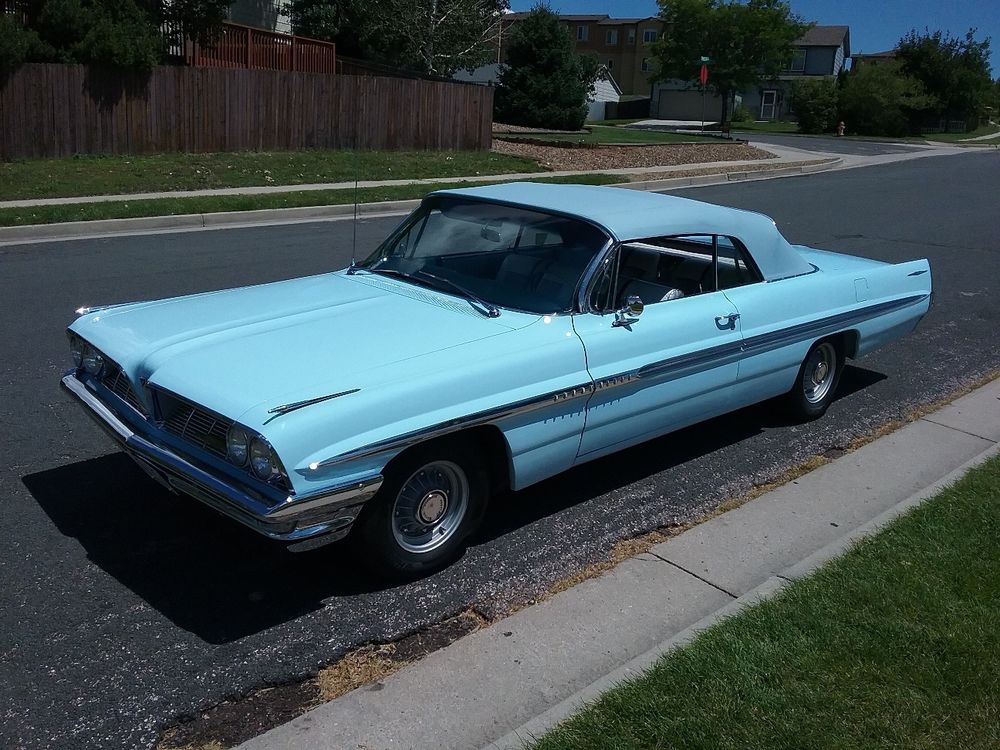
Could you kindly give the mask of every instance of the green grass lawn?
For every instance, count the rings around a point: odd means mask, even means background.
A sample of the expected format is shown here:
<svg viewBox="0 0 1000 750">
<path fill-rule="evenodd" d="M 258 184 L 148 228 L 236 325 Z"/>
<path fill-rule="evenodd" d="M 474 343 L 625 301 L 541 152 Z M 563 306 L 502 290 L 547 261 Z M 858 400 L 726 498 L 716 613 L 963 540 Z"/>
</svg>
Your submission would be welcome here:
<svg viewBox="0 0 1000 750">
<path fill-rule="evenodd" d="M 0 162 L 0 200 L 122 194 L 149 192 L 271 185 L 285 185 L 353 181 L 356 175 L 362 180 L 437 178 L 441 179 L 478 175 L 544 171 L 533 160 L 489 152 L 355 152 L 336 150 L 311 151 L 141 155 L 137 156 L 81 156 L 69 158 Z"/>
<path fill-rule="evenodd" d="M 645 675 L 620 686 L 533 745 L 534 750 L 663 748 L 869 750 L 879 748 L 986 750 L 1000 748 L 1000 457 L 996 457 L 933 499 L 778 596 L 718 624 L 681 649 L 665 656 Z"/>
<path fill-rule="evenodd" d="M 921 138 L 931 141 L 936 141 L 950 143 L 957 143 L 965 139 L 988 135 L 997 136 L 988 140 L 977 142 L 983 144 L 1000 143 L 1000 126 L 987 126 L 982 126 L 971 132 L 965 133 L 947 133 L 925 134 Z"/>
<path fill-rule="evenodd" d="M 584 134 L 570 134 L 548 133 L 541 134 L 521 133 L 503 134 L 502 138 L 526 138 L 535 141 L 570 142 L 593 144 L 667 144 L 707 142 L 720 143 L 719 138 L 709 136 L 689 135 L 670 132 L 651 131 L 603 125 L 587 125 L 591 132 Z"/>
<path fill-rule="evenodd" d="M 299 207 L 346 204 L 354 203 L 355 191 L 348 189 L 303 191 L 260 195 L 239 195 L 139 200 L 0 209 L 0 226 L 13 226 L 107 219 L 129 218 Z M 456 187 L 466 187 L 491 183 L 445 182 L 375 188 L 363 188 L 358 191 L 358 199 L 360 203 L 419 198 L 434 190 Z M 541 177 L 532 181 L 600 185 L 620 183 L 625 179 L 620 175 L 594 173 L 567 177 Z"/>
<path fill-rule="evenodd" d="M 798 133 L 798 125 L 796 122 L 774 121 L 768 121 L 764 122 L 749 122 L 731 123 L 731 131 L 736 132 L 792 133 Z"/>
</svg>

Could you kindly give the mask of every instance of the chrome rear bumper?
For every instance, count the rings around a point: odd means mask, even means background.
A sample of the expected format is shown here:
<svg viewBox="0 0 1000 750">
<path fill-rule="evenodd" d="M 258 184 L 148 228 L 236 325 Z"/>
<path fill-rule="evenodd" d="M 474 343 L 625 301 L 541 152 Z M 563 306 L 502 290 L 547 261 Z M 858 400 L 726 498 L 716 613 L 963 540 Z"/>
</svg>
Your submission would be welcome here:
<svg viewBox="0 0 1000 750">
<path fill-rule="evenodd" d="M 291 496 L 277 503 L 261 494 L 214 474 L 168 448 L 157 444 L 136 432 L 90 390 L 85 384 L 71 372 L 61 379 L 62 387 L 85 407 L 86 411 L 106 433 L 154 479 L 172 491 L 187 494 L 227 516 L 272 539 L 294 542 L 321 536 L 330 541 L 346 536 L 365 502 L 377 492 L 382 482 L 381 476 L 337 486 L 309 496 Z"/>
</svg>

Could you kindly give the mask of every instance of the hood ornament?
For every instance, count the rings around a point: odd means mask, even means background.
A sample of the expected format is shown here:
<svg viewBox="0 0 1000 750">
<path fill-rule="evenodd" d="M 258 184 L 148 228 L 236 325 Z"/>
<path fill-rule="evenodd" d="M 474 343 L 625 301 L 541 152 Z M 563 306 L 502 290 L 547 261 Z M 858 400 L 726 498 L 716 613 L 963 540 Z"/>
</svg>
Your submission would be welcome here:
<svg viewBox="0 0 1000 750">
<path fill-rule="evenodd" d="M 360 388 L 351 389 L 327 395 L 291 403 L 285 404 L 269 409 L 267 413 L 275 415 L 268 422 L 277 417 L 302 408 L 333 399 L 358 392 Z"/>
</svg>

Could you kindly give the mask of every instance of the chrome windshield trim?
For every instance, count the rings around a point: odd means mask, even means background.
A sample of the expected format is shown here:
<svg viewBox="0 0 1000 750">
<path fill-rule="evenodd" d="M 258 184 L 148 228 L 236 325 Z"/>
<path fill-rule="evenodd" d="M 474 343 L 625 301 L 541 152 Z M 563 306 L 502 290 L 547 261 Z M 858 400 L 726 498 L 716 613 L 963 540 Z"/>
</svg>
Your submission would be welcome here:
<svg viewBox="0 0 1000 750">
<path fill-rule="evenodd" d="M 418 443 L 464 429 L 491 423 L 498 420 L 525 413 L 552 405 L 589 396 L 595 391 L 593 381 L 583 383 L 510 404 L 450 420 L 413 431 L 400 436 L 380 441 L 310 464 L 309 469 L 313 471 L 384 452 L 404 449 Z"/>
<path fill-rule="evenodd" d="M 589 300 L 592 283 L 598 272 L 609 257 L 613 255 L 621 243 L 612 236 L 604 246 L 594 256 L 581 278 L 577 292 L 577 309 L 582 313 L 592 312 Z"/>
</svg>

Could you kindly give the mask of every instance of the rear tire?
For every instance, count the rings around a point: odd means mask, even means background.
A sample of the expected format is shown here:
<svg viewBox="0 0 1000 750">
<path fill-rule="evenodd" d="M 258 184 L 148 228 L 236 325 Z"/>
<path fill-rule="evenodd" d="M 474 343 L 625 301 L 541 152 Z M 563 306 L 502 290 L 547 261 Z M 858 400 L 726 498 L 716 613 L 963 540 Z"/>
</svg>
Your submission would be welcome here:
<svg viewBox="0 0 1000 750">
<path fill-rule="evenodd" d="M 401 455 L 387 466 L 382 487 L 363 510 L 353 537 L 368 566 L 381 576 L 391 579 L 409 579 L 423 576 L 447 566 L 461 554 L 467 539 L 480 525 L 488 501 L 489 489 L 488 475 L 484 462 L 468 447 L 453 439 L 417 447 Z"/>
<path fill-rule="evenodd" d="M 815 343 L 808 352 L 800 368 L 795 384 L 787 396 L 790 409 L 795 416 L 803 420 L 813 420 L 823 415 L 834 398 L 842 372 L 844 360 L 843 349 L 836 340 L 826 339 Z"/>
</svg>

